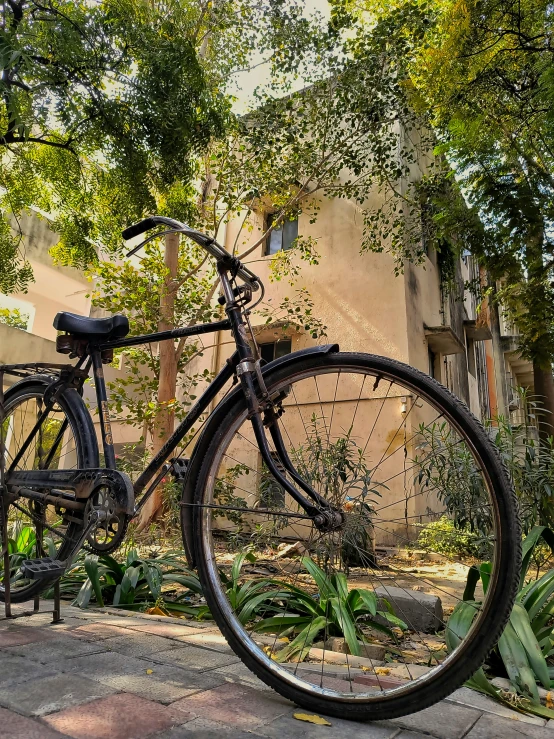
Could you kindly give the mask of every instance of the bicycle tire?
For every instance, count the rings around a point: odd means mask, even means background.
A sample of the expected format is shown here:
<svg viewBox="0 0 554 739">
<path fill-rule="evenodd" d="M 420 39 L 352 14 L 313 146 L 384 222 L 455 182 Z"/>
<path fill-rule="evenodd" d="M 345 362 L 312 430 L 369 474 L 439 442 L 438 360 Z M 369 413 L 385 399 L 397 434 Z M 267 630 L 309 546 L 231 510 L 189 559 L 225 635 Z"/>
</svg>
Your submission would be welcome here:
<svg viewBox="0 0 554 739">
<path fill-rule="evenodd" d="M 81 397 L 75 389 L 68 388 L 59 395 L 57 401 L 67 419 L 76 443 L 76 454 L 77 466 L 82 469 L 99 467 L 99 452 L 93 422 Z M 6 415 L 13 411 L 17 406 L 32 398 L 43 398 L 50 382 L 47 378 L 38 376 L 26 379 L 14 385 L 6 392 L 4 404 Z M 50 587 L 55 579 L 41 579 L 31 583 L 26 587 L 11 589 L 11 602 L 18 603 L 27 601 Z M 82 529 L 79 524 L 72 522 L 67 526 L 66 535 L 57 552 L 57 558 L 63 560 L 70 554 L 71 548 L 70 540 L 78 537 Z M 0 583 L 0 602 L 5 601 L 5 593 L 4 586 Z"/>
<path fill-rule="evenodd" d="M 480 423 L 460 400 L 429 376 L 403 363 L 382 357 L 358 353 L 334 353 L 323 356 L 300 358 L 297 363 L 275 370 L 264 378 L 269 391 L 293 382 L 295 377 L 319 370 L 357 368 L 377 377 L 392 378 L 432 402 L 470 440 L 477 458 L 488 475 L 495 501 L 498 524 L 498 538 L 494 571 L 489 588 L 489 596 L 476 628 L 464 641 L 462 648 L 432 673 L 429 679 L 416 680 L 411 691 L 379 698 L 372 697 L 364 703 L 359 700 L 336 700 L 285 677 L 246 633 L 230 611 L 214 572 L 213 542 L 207 528 L 203 505 L 207 503 L 206 491 L 217 470 L 216 466 L 231 430 L 246 413 L 245 399 L 239 393 L 231 409 L 226 404 L 214 412 L 201 439 L 202 448 L 195 451 L 195 458 L 201 462 L 192 470 L 188 485 L 193 486 L 195 503 L 193 523 L 198 570 L 206 600 L 214 619 L 233 650 L 255 675 L 287 699 L 309 710 L 352 720 L 373 720 L 390 719 L 424 709 L 444 698 L 457 688 L 479 668 L 503 631 L 515 600 L 521 556 L 521 537 L 516 496 L 499 454 Z"/>
</svg>

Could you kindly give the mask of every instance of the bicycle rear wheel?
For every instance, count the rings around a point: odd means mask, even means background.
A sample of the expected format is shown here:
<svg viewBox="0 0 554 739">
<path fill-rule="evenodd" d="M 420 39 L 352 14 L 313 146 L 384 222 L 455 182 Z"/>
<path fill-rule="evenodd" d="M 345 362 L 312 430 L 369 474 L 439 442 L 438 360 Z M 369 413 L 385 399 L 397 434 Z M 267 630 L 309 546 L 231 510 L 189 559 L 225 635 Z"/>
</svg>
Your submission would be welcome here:
<svg viewBox="0 0 554 739">
<path fill-rule="evenodd" d="M 213 416 L 197 456 L 204 461 L 195 481 L 194 526 L 199 572 L 209 610 L 233 649 L 259 678 L 289 699 L 311 710 L 353 719 L 386 719 L 423 709 L 452 692 L 479 667 L 501 633 L 513 605 L 520 558 L 520 533 L 515 496 L 496 449 L 469 410 L 436 381 L 404 364 L 371 355 L 339 353 L 299 359 L 295 365 L 275 369 L 266 378 L 268 390 L 283 412 L 279 422 L 287 451 L 299 474 L 345 516 L 339 531 L 322 532 L 265 470 L 240 393 L 231 409 Z M 487 593 L 478 584 L 470 600 L 461 605 L 468 571 L 483 558 L 492 562 Z M 278 456 L 267 432 L 272 454 Z"/>
<path fill-rule="evenodd" d="M 98 448 L 92 422 L 82 400 L 75 390 L 69 389 L 59 396 L 28 446 L 23 447 L 46 406 L 44 395 L 49 384 L 48 380 L 39 378 L 17 384 L 5 394 L 5 420 L 0 431 L 5 439 L 4 464 L 6 470 L 67 469 L 99 467 Z M 30 599 L 50 586 L 51 580 L 31 580 L 24 577 L 19 566 L 23 560 L 48 556 L 63 561 L 70 553 L 83 528 L 82 515 L 21 496 L 13 499 L 7 496 L 7 538 L 10 557 L 10 591 L 12 603 L 20 603 Z M 3 560 L 0 556 L 0 602 L 5 598 L 5 574 Z M 3 551 L 4 532 L 0 531 L 0 552 Z"/>
</svg>

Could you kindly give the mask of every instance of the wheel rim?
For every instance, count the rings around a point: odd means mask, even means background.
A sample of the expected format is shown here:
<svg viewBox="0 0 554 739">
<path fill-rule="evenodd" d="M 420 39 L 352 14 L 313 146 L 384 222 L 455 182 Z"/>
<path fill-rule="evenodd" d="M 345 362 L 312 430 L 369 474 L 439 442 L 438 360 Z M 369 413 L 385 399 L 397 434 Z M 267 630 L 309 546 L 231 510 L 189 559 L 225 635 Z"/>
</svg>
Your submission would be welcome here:
<svg viewBox="0 0 554 739">
<path fill-rule="evenodd" d="M 318 492 L 328 495 L 334 485 L 350 501 L 350 531 L 354 530 L 362 494 L 377 493 L 371 503 L 370 524 L 366 527 L 382 552 L 384 542 L 405 545 L 420 523 L 440 521 L 444 512 L 460 526 L 463 515 L 454 516 L 452 505 L 445 504 L 455 482 L 470 497 L 473 489 L 472 516 L 481 508 L 480 537 L 471 537 L 474 554 L 489 555 L 492 565 L 489 595 L 483 596 L 481 584 L 476 587 L 473 623 L 466 633 L 451 624 L 446 635 L 447 617 L 437 618 L 434 633 L 422 632 L 399 597 L 387 599 L 408 629 L 392 627 L 392 635 L 378 636 L 375 621 L 391 626 L 386 617 L 357 619 L 354 607 L 349 607 L 357 638 L 372 640 L 372 648 L 358 647 L 365 665 L 351 653 L 339 666 L 331 638 L 349 634 L 339 615 L 340 607 L 327 596 L 323 616 L 325 624 L 314 639 L 306 634 L 305 645 L 320 644 L 292 655 L 292 644 L 306 624 L 315 626 L 316 615 L 283 635 L 282 626 L 265 635 L 257 631 L 261 622 L 272 617 L 301 617 L 305 612 L 293 596 L 265 600 L 254 617 L 245 621 L 244 603 L 237 600 L 241 588 L 264 579 L 253 575 L 251 570 L 277 563 L 277 571 L 259 594 L 280 588 L 276 581 L 285 582 L 284 592 L 297 586 L 323 603 L 322 588 L 317 587 L 317 572 L 299 556 L 270 558 L 266 550 L 275 550 L 275 538 L 251 568 L 244 561 L 233 591 L 228 584 L 233 569 L 228 555 L 222 557 L 222 539 L 236 537 L 232 530 L 223 536 L 217 531 L 235 525 L 242 516 L 243 547 L 256 538 L 255 521 L 264 520 L 276 537 L 275 523 L 303 544 L 306 554 L 328 575 L 345 575 L 348 591 L 372 591 L 382 614 L 385 594 L 398 587 L 416 601 L 418 591 L 436 593 L 454 609 L 461 600 L 461 583 L 478 557 L 443 555 L 445 566 L 455 566 L 457 587 L 443 588 L 438 578 L 368 549 L 363 567 L 349 566 L 345 559 L 345 526 L 340 534 L 340 556 L 322 556 L 321 540 L 300 534 L 300 528 L 312 523 L 300 517 L 292 527 L 291 516 L 299 508 L 281 489 L 278 512 L 272 515 L 258 512 L 279 490 L 264 490 L 262 469 L 261 486 L 246 481 L 260 475 L 260 465 L 251 461 L 257 451 L 245 412 L 234 420 L 211 463 L 203 503 L 209 505 L 201 511 L 205 576 L 210 584 L 212 603 L 258 663 L 271 673 L 306 693 L 348 702 L 368 702 L 399 698 L 427 684 L 443 682 L 443 675 L 456 663 L 466 679 L 464 663 L 476 651 L 476 637 L 489 617 L 499 573 L 499 512 L 488 470 L 479 461 L 472 442 L 456 420 L 436 408 L 436 401 L 407 381 L 399 382 L 376 372 L 352 367 L 339 371 L 335 368 L 309 369 L 271 387 L 272 395 L 291 385 L 290 400 L 281 421 L 286 450 Z M 348 451 L 364 454 L 356 475 L 345 471 L 337 487 L 332 471 L 337 465 L 339 441 L 343 441 L 343 463 Z M 365 405 L 365 428 L 370 433 L 362 436 L 358 420 Z M 250 502 L 244 515 L 236 511 L 240 497 Z M 417 498 L 436 501 L 423 513 Z M 402 495 L 391 489 L 393 480 L 402 481 Z M 462 467 L 453 480 L 451 469 L 454 461 Z M 371 465 L 364 460 L 369 447 L 375 459 Z M 444 547 L 460 536 L 455 527 Z M 446 644 L 457 636 L 463 637 L 458 647 Z M 360 552 L 359 538 L 346 541 Z M 425 545 L 425 555 L 432 554 L 437 545 Z M 375 646 L 385 650 L 383 659 L 377 659 Z M 345 424 L 345 411 L 350 405 L 351 421 Z M 430 468 L 432 473 L 421 479 L 421 471 Z M 369 553 L 376 559 L 369 567 Z M 290 656 L 282 663 L 284 649 Z M 399 533 L 399 521 L 407 530 Z M 335 576 L 335 590 L 341 588 Z"/>
<path fill-rule="evenodd" d="M 2 431 L 5 443 L 4 462 L 6 471 L 12 466 L 16 470 L 47 469 L 75 469 L 82 465 L 82 450 L 78 442 L 71 419 L 59 403 L 54 404 L 43 425 L 31 444 L 14 465 L 26 439 L 44 408 L 42 389 L 17 396 L 6 404 L 6 415 Z M 63 558 L 68 539 L 72 536 L 73 523 L 64 522 L 63 517 L 55 512 L 53 505 L 42 508 L 35 502 L 25 498 L 10 501 L 7 507 L 8 533 L 8 544 L 10 555 L 10 590 L 13 597 L 17 598 L 37 589 L 41 582 L 23 578 L 19 565 L 23 560 L 47 556 L 54 558 Z M 0 592 L 5 592 L 3 558 L 0 564 Z M 0 532 L 0 544 L 3 550 L 3 532 Z"/>
</svg>

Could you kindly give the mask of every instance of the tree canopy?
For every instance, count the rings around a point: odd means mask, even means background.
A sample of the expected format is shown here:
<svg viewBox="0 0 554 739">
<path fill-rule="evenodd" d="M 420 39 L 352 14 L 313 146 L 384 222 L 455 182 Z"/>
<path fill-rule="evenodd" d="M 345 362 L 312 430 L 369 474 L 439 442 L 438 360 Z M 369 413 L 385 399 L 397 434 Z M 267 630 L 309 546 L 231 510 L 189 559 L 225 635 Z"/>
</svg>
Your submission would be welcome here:
<svg viewBox="0 0 554 739">
<path fill-rule="evenodd" d="M 547 3 L 534 0 L 421 0 L 399 0 L 382 4 L 369 1 L 345 5 L 357 21 L 358 30 L 354 38 L 381 38 L 406 91 L 407 99 L 436 137 L 436 159 L 420 181 L 435 235 L 445 236 L 475 253 L 499 287 L 498 296 L 507 315 L 519 330 L 519 351 L 534 364 L 536 392 L 547 398 L 547 406 L 554 412 L 554 386 L 552 382 L 552 362 L 554 358 L 554 229 L 554 174 L 552 28 L 551 8 Z M 462 195 L 468 208 L 459 205 Z"/>
</svg>

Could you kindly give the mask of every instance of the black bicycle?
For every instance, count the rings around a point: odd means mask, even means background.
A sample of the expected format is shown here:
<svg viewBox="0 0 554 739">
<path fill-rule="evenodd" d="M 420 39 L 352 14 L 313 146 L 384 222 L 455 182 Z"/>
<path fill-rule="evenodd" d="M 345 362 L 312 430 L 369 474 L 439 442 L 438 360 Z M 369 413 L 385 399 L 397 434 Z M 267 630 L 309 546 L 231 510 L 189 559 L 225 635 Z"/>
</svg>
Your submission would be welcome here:
<svg viewBox="0 0 554 739">
<path fill-rule="evenodd" d="M 2 598 L 8 576 L 13 602 L 26 601 L 58 580 L 82 547 L 97 553 L 111 552 L 122 542 L 128 524 L 169 472 L 182 485 L 181 516 L 184 546 L 190 563 L 197 568 L 209 612 L 244 665 L 283 696 L 311 710 L 353 719 L 389 719 L 424 708 L 449 694 L 478 668 L 500 634 L 512 609 L 520 561 L 520 536 L 516 500 L 502 462 L 482 426 L 459 400 L 429 376 L 397 361 L 361 353 L 342 353 L 336 344 L 312 346 L 263 364 L 250 322 L 253 293 L 263 288 L 257 276 L 213 240 L 175 220 L 155 215 L 124 231 L 126 239 L 163 226 L 131 252 L 163 233 L 179 233 L 194 240 L 216 259 L 226 320 L 131 338 L 125 316 L 95 319 L 64 313 L 57 314 L 58 350 L 78 360 L 72 365 L 5 365 L 0 371 L 21 376 L 0 398 L 0 479 L 7 529 L 1 533 L 7 563 L 0 573 Z M 115 349 L 230 329 L 237 349 L 134 484 L 116 465 L 103 372 Z M 186 463 L 172 454 L 214 400 L 223 392 Z M 102 465 L 93 420 L 82 398 L 83 384 L 92 370 L 97 397 L 103 455 Z M 486 592 L 474 576 L 477 558 L 492 562 Z M 432 551 L 442 552 L 438 562 L 428 562 Z M 472 588 L 464 590 L 468 573 Z"/>
</svg>

